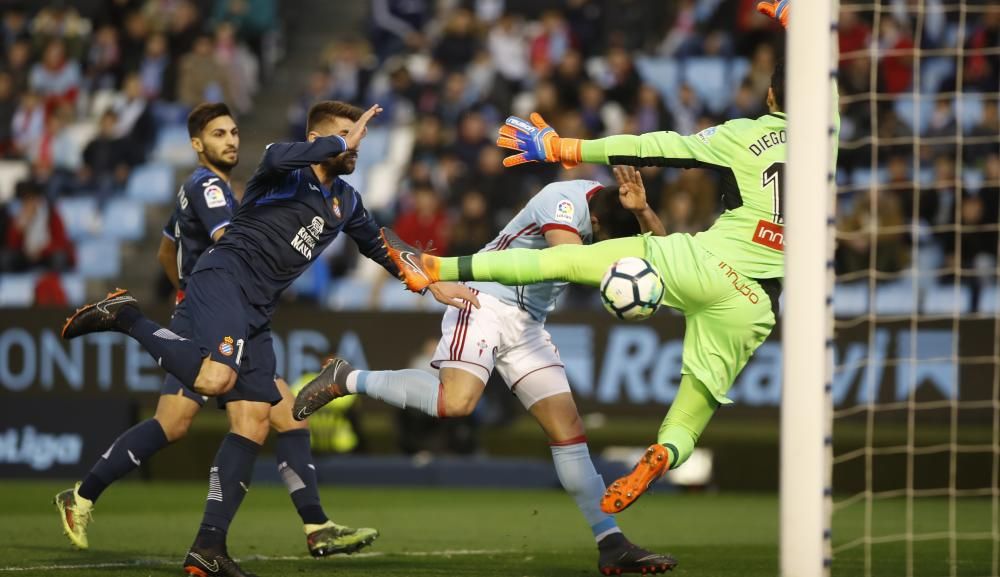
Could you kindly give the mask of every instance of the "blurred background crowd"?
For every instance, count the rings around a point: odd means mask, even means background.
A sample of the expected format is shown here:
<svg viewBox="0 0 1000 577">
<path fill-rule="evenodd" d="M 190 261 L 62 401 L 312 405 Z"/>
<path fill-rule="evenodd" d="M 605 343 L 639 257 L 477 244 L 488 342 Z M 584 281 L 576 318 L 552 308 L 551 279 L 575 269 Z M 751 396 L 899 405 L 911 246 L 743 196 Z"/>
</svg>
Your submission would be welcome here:
<svg viewBox="0 0 1000 577">
<path fill-rule="evenodd" d="M 539 112 L 563 135 L 584 138 L 670 129 L 687 135 L 732 118 L 761 116 L 773 65 L 784 53 L 784 33 L 754 11 L 754 0 L 373 0 L 361 2 L 246 0 L 93 0 L 81 2 L 5 3 L 0 35 L 4 55 L 0 72 L 0 242 L 0 306 L 71 305 L 118 282 L 168 299 L 169 292 L 150 264 L 176 190 L 194 161 L 183 124 L 187 109 L 202 100 L 225 100 L 240 116 L 244 153 L 234 186 L 238 193 L 267 141 L 302 138 L 308 106 L 325 98 L 384 105 L 386 112 L 364 142 L 357 171 L 351 178 L 376 216 L 411 242 L 432 243 L 439 255 L 479 251 L 536 191 L 554 179 L 585 178 L 612 182 L 606 167 L 529 166 L 505 171 L 493 137 L 506 115 Z M 916 281 L 928 294 L 941 287 L 943 301 L 928 295 L 925 306 L 956 306 L 963 312 L 981 311 L 996 280 L 1000 173 L 1000 36 L 1000 6 L 985 0 L 955 4 L 883 0 L 880 9 L 843 7 L 840 19 L 840 140 L 837 269 L 845 289 L 834 304 L 846 315 L 868 311 L 870 297 L 850 287 L 884 283 L 886 295 L 901 294 Z M 359 261 L 352 243 L 338 239 L 288 296 L 338 308 L 399 310 L 429 306 L 425 300 L 404 292 L 371 264 Z M 707 170 L 645 169 L 648 199 L 672 233 L 707 229 L 720 210 L 718 176 Z M 288 18 L 290 11 L 316 18 Z M 589 299 L 579 291 L 569 302 Z"/>
</svg>

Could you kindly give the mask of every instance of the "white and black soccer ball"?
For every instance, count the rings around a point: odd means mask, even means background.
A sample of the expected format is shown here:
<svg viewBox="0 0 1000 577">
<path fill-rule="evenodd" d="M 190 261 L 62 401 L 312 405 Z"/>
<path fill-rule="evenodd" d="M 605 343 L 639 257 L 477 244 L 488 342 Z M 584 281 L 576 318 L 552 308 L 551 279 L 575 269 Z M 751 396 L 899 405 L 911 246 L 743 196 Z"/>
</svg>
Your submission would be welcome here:
<svg viewBox="0 0 1000 577">
<path fill-rule="evenodd" d="M 654 314 L 659 307 L 664 291 L 664 283 L 657 270 L 646 260 L 635 257 L 625 257 L 614 263 L 605 274 L 600 285 L 602 302 L 607 310 L 620 319 L 631 321 L 645 320 Z"/>
</svg>

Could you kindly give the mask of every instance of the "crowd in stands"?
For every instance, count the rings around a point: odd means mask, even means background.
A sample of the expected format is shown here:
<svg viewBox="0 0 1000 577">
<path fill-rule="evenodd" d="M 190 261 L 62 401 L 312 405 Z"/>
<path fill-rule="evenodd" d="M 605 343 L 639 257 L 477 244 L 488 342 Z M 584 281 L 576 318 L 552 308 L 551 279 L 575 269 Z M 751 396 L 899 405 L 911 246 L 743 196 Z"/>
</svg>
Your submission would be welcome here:
<svg viewBox="0 0 1000 577">
<path fill-rule="evenodd" d="M 150 161 L 160 130 L 182 126 L 188 108 L 205 100 L 224 100 L 242 114 L 249 113 L 265 67 L 273 64 L 264 44 L 278 24 L 275 0 L 92 0 L 77 2 L 54 0 L 47 2 L 5 2 L 0 27 L 0 162 L 16 181 L 0 190 L 0 272 L 39 272 L 33 303 L 41 302 L 52 278 L 56 278 L 53 303 L 66 304 L 66 295 L 60 295 L 57 273 L 73 271 L 75 248 L 63 222 L 67 217 L 65 199 L 96 199 L 98 212 L 115 199 L 123 198 L 133 172 Z"/>
<path fill-rule="evenodd" d="M 667 129 L 688 135 L 731 118 L 761 116 L 773 66 L 784 52 L 784 36 L 746 0 L 516 2 L 497 0 L 422 2 L 373 0 L 369 41 L 334 42 L 290 110 L 291 136 L 301 134 L 304 110 L 316 99 L 332 97 L 382 103 L 394 125 L 414 127 L 413 155 L 394 203 L 379 215 L 407 240 L 435 246 L 440 254 L 465 254 L 483 247 L 525 201 L 544 184 L 554 179 L 591 178 L 611 182 L 607 169 L 585 166 L 566 172 L 554 165 L 501 169 L 502 152 L 491 141 L 506 114 L 539 111 L 562 135 L 584 138 Z M 911 2 L 889 0 L 878 17 L 868 8 L 845 7 L 840 13 L 840 139 L 837 270 L 844 282 L 865 279 L 871 270 L 902 277 L 915 269 L 946 284 L 960 274 L 968 281 L 996 282 L 1000 130 L 997 113 L 1000 90 L 1000 7 L 990 2 L 970 2 L 963 16 L 956 6 L 930 1 L 927 16 L 920 18 Z M 708 227 L 720 210 L 718 175 L 706 170 L 668 170 L 644 169 L 649 198 L 670 231 L 696 232 Z"/>
<path fill-rule="evenodd" d="M 581 138 L 662 130 L 691 134 L 732 118 L 761 116 L 773 66 L 783 56 L 785 35 L 780 28 L 754 10 L 755 0 L 371 0 L 368 21 L 355 37 L 334 37 L 311 73 L 289 95 L 287 138 L 302 138 L 308 107 L 328 97 L 362 105 L 379 102 L 386 111 L 374 128 L 392 136 L 366 141 L 370 156 L 385 155 L 400 131 L 408 135 L 406 160 L 387 200 L 366 199 L 381 222 L 395 226 L 406 240 L 433 245 L 439 255 L 477 252 L 546 182 L 585 177 L 612 183 L 607 167 L 582 166 L 566 171 L 556 165 L 500 166 L 504 153 L 492 141 L 505 116 L 539 111 L 562 135 Z M 987 0 L 969 0 L 961 5 L 928 0 L 922 17 L 907 0 L 883 0 L 883 10 L 845 5 L 840 13 L 840 138 L 837 270 L 843 282 L 864 281 L 873 268 L 891 280 L 917 269 L 944 284 L 956 277 L 996 282 L 1000 126 L 997 112 L 1000 89 L 1000 7 Z M 67 3 L 5 12 L 2 35 L 6 55 L 0 79 L 0 151 L 31 160 L 34 179 L 43 183 L 47 198 L 84 191 L 104 197 L 119 194 L 130 170 L 147 158 L 163 120 L 156 104 L 169 100 L 187 107 L 201 100 L 224 99 L 238 111 L 249 112 L 266 63 L 261 51 L 275 18 L 273 0 L 108 0 L 104 8 L 84 17 Z M 643 169 L 649 200 L 670 231 L 696 232 L 709 226 L 721 209 L 718 176 L 710 170 Z M 353 249 L 334 245 L 322 273 L 336 280 L 356 276 Z M 82 145 L 65 129 L 85 116 L 93 120 L 93 137 Z M 115 93 L 95 110 L 93 94 L 103 91 Z M 378 157 L 361 177 L 373 182 Z"/>
</svg>

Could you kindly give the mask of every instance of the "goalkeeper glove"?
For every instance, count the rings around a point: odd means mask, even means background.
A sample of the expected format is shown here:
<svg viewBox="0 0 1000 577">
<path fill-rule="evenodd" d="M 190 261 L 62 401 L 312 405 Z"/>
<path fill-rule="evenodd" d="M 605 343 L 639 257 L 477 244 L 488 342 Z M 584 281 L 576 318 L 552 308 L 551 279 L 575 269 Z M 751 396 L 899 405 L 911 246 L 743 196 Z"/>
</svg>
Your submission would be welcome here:
<svg viewBox="0 0 1000 577">
<path fill-rule="evenodd" d="M 506 157 L 502 163 L 506 168 L 529 162 L 561 162 L 565 168 L 571 168 L 581 162 L 580 140 L 560 137 L 544 120 L 538 113 L 531 113 L 529 122 L 516 116 L 511 116 L 506 119 L 505 125 L 500 128 L 496 145 L 521 153 Z"/>
<path fill-rule="evenodd" d="M 790 9 L 790 0 L 771 0 L 769 1 L 761 2 L 757 4 L 757 10 L 762 13 L 778 21 L 783 27 L 787 28 L 788 24 Z"/>
</svg>

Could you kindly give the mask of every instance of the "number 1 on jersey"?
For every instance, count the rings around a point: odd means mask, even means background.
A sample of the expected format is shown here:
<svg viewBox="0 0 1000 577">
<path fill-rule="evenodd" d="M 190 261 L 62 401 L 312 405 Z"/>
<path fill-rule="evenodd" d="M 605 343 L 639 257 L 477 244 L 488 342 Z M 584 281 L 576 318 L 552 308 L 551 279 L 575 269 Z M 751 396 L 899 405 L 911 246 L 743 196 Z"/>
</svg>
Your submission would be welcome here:
<svg viewBox="0 0 1000 577">
<path fill-rule="evenodd" d="M 762 188 L 772 187 L 773 207 L 773 213 L 772 222 L 779 224 L 783 224 L 782 202 L 783 188 L 783 177 L 785 162 L 775 162 L 762 172 Z"/>
</svg>

